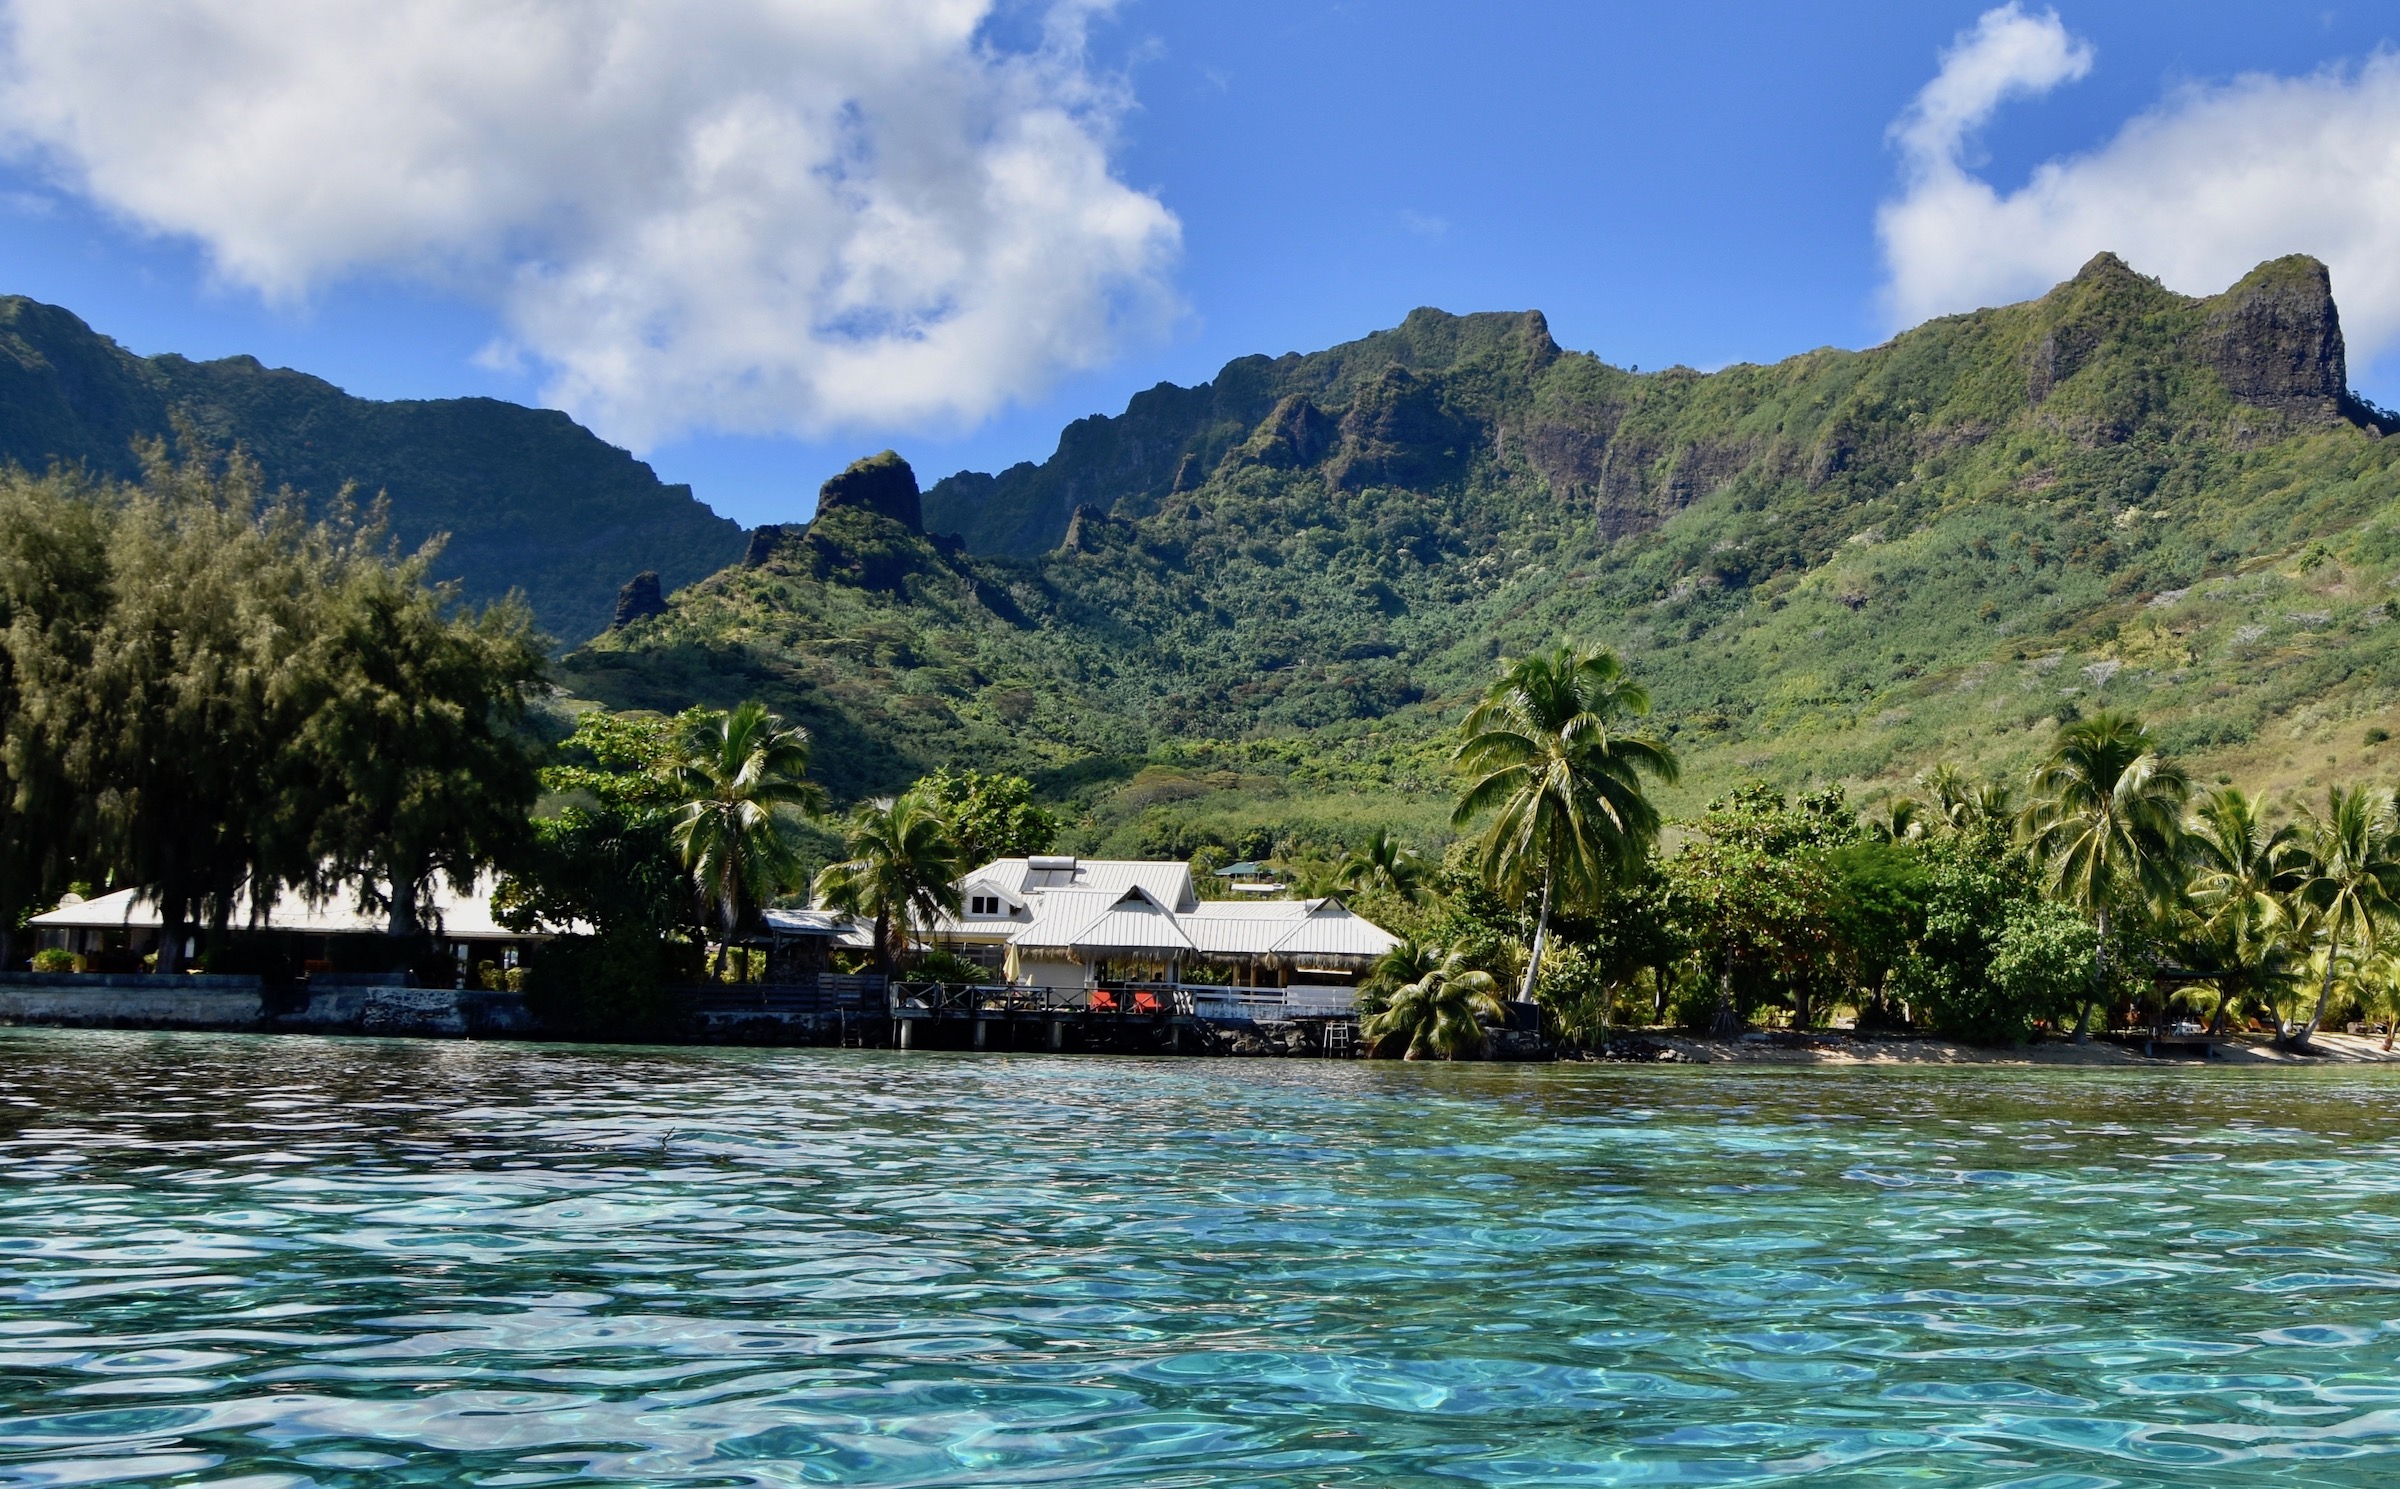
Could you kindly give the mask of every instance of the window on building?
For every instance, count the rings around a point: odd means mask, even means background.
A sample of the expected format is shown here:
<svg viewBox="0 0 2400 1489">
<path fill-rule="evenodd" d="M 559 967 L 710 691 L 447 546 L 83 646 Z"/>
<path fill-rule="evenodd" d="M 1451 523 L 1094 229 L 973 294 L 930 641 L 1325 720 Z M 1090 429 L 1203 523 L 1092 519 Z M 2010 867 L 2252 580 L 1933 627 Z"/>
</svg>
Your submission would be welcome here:
<svg viewBox="0 0 2400 1489">
<path fill-rule="evenodd" d="M 1001 913 L 1001 902 L 997 896 L 971 896 L 970 901 L 970 913 L 977 915 L 996 915 Z"/>
</svg>

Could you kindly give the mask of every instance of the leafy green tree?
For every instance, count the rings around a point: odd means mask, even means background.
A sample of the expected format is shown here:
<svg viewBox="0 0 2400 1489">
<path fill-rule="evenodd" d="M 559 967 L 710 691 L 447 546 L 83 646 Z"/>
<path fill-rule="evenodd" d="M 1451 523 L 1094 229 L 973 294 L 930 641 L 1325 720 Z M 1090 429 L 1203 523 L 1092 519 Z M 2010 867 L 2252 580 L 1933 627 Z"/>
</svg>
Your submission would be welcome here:
<svg viewBox="0 0 2400 1489">
<path fill-rule="evenodd" d="M 2092 997 L 2079 1008 L 2073 1038 L 2086 1042 L 2090 1012 L 2102 995 L 2114 919 L 2179 892 L 2179 843 L 2188 782 L 2180 770 L 2157 753 L 2146 727 L 2129 714 L 2107 709 L 2062 728 L 2051 751 L 2032 777 L 2035 799 L 2023 812 L 2020 827 L 2036 860 L 2044 866 L 2046 891 L 2094 920 L 2100 954 L 2094 965 Z"/>
<path fill-rule="evenodd" d="M 1993 948 L 1987 984 L 1992 996 L 1972 1009 L 1953 1010 L 1948 1030 L 1977 1043 L 2016 1044 L 2027 1038 L 2033 1020 L 2071 1006 L 2088 1008 L 2097 979 L 2104 975 L 2098 929 L 2070 904 L 2039 899 L 2013 903 Z"/>
<path fill-rule="evenodd" d="M 944 913 L 957 914 L 962 899 L 955 882 L 965 870 L 959 847 L 945 818 L 934 804 L 911 792 L 894 799 L 863 804 L 853 813 L 844 838 L 849 857 L 824 868 L 815 879 L 815 897 L 825 907 L 872 918 L 877 966 L 888 976 L 895 966 L 895 936 L 904 948 L 913 933 L 929 929 Z"/>
<path fill-rule="evenodd" d="M 2187 887 L 2191 946 L 2210 971 L 2218 996 L 2210 1021 L 2212 1032 L 2221 1033 L 2228 1012 L 2250 1000 L 2267 1001 L 2272 986 L 2291 976 L 2292 942 L 2298 927 L 2294 894 L 2306 874 L 2307 855 L 2295 826 L 2269 824 L 2256 798 L 2228 785 L 2207 793 L 2186 827 L 2184 842 L 2191 862 Z"/>
<path fill-rule="evenodd" d="M 1419 902 L 1428 896 L 1425 865 L 1416 852 L 1400 842 L 1386 829 L 1378 828 L 1362 846 L 1344 855 L 1336 867 L 1336 879 L 1341 888 L 1358 893 L 1384 893 L 1409 904 Z"/>
<path fill-rule="evenodd" d="M 1998 987 L 1990 978 L 1995 945 L 2004 927 L 2027 906 L 2041 902 L 2028 864 L 2021 856 L 2005 852 L 1996 835 L 1960 832 L 1939 837 L 1916 850 L 1926 877 L 1922 920 L 1909 951 L 1893 969 L 1889 987 L 1909 1017 L 1944 1035 L 1974 1043 L 2009 1044 L 2025 1037 L 2032 1014 L 2021 999 L 2021 990 Z"/>
<path fill-rule="evenodd" d="M 544 791 L 569 797 L 582 796 L 604 809 L 621 812 L 668 811 L 678 802 L 672 773 L 680 739 L 706 726 L 708 710 L 693 708 L 673 718 L 655 713 L 612 713 L 595 708 L 577 715 L 575 730 L 557 746 L 553 762 L 542 769 L 540 778 Z"/>
<path fill-rule="evenodd" d="M 464 886 L 520 844 L 538 787 L 534 751 L 522 728 L 527 699 L 545 678 L 546 664 L 526 606 L 512 598 L 472 616 L 459 613 L 456 587 L 429 584 L 430 547 L 394 564 L 379 559 L 380 526 L 370 522 L 333 555 L 337 574 L 325 595 L 312 662 L 320 691 L 293 741 L 311 822 L 312 876 L 323 885 L 354 883 L 365 905 L 386 914 L 389 936 L 402 945 L 420 940 L 436 874 Z"/>
<path fill-rule="evenodd" d="M 1832 883 L 1817 855 L 1775 853 L 1739 837 L 1703 838 L 1688 844 L 1665 863 L 1670 923 L 1719 992 L 1710 1032 L 1726 1038 L 1763 1002 L 1789 1003 L 1799 1024 L 1810 1023 L 1823 995 L 1840 986 L 1832 915 Z"/>
<path fill-rule="evenodd" d="M 1491 977 L 1454 953 L 1417 980 L 1396 990 L 1382 1011 L 1362 1020 L 1359 1033 L 1379 1052 L 1398 1047 L 1408 1060 L 1471 1058 L 1483 1052 L 1486 1042 L 1482 1019 L 1498 1021 L 1506 1017 Z"/>
<path fill-rule="evenodd" d="M 1020 857 L 1048 852 L 1057 838 L 1057 817 L 1034 803 L 1032 785 L 1025 777 L 969 771 L 954 774 L 945 767 L 920 780 L 914 789 L 947 817 L 964 860 L 971 869 L 1001 858 Z"/>
<path fill-rule="evenodd" d="M 806 730 L 782 727 L 782 721 L 755 700 L 697 721 L 684 732 L 670 778 L 680 800 L 671 820 L 671 840 L 705 916 L 718 932 L 721 966 L 734 938 L 754 923 L 763 905 L 791 885 L 799 873 L 798 857 L 778 818 L 779 811 L 821 812 L 827 803 L 824 791 L 806 778 L 811 756 Z"/>
<path fill-rule="evenodd" d="M 1830 881 L 1830 917 L 1835 956 L 1841 975 L 1853 992 L 1862 1015 L 1883 1002 L 1889 978 L 1922 935 L 1933 884 L 1922 857 L 1923 836 L 1893 840 L 1879 838 L 1827 851 L 1822 863 Z"/>
<path fill-rule="evenodd" d="M 82 680 L 90 670 L 90 641 L 109 598 L 108 515 L 97 492 L 65 473 L 37 479 L 13 471 L 0 473 L 0 971 L 15 967 L 19 954 L 16 937 L 22 917 L 49 899 L 68 871 L 86 826 L 87 798 L 76 786 L 72 763 L 79 741 L 89 737 Z"/>
<path fill-rule="evenodd" d="M 2288 1036 L 2289 1044 L 2305 1050 L 2321 1025 L 2332 993 L 2335 965 L 2346 948 L 2363 957 L 2375 950 L 2382 923 L 2400 912 L 2400 821 L 2391 791 L 2336 787 L 2328 788 L 2323 808 L 2309 810 L 2306 837 L 2307 859 L 2294 896 L 2306 908 L 2313 932 L 2323 940 L 2325 966 L 2315 1007 L 2305 1026 Z"/>
<path fill-rule="evenodd" d="M 78 753 L 80 782 L 98 809 L 100 851 L 121 879 L 152 885 L 163 919 L 159 970 L 180 969 L 188 930 L 204 921 L 213 941 L 221 938 L 245 889 L 255 911 L 282 885 L 315 875 L 309 808 L 321 803 L 305 753 L 291 750 L 329 683 L 316 644 L 339 539 L 309 525 L 296 497 L 263 495 L 255 467 L 237 452 L 218 470 L 199 458 L 172 464 L 156 445 L 146 451 L 143 483 L 121 494 L 111 526 L 109 602 L 93 630 L 81 712 L 90 734 Z"/>
<path fill-rule="evenodd" d="M 708 716 L 698 709 L 677 720 L 654 714 L 613 715 L 595 709 L 583 714 L 540 778 L 555 808 L 532 822 L 529 841 L 516 851 L 493 899 L 497 918 L 517 932 L 549 936 L 533 956 L 527 999 L 546 1025 L 599 1038 L 674 1033 L 682 1011 L 667 992 L 672 983 L 698 980 L 703 965 L 690 882 L 671 840 L 671 811 L 677 795 L 672 777 L 681 739 Z"/>
<path fill-rule="evenodd" d="M 1465 720 L 1452 763 L 1470 777 L 1453 814 L 1453 825 L 1464 827 L 1488 810 L 1494 819 L 1482 838 L 1483 874 L 1506 898 L 1521 899 L 1538 886 L 1539 904 L 1520 997 L 1531 999 L 1554 906 L 1562 895 L 1571 903 L 1591 904 L 1615 878 L 1630 872 L 1655 844 L 1661 820 L 1641 781 L 1645 774 L 1671 785 L 1679 776 L 1678 760 L 1662 743 L 1619 732 L 1619 721 L 1648 713 L 1649 693 L 1628 677 L 1613 652 L 1563 644 L 1550 653 L 1504 662 L 1501 675 Z"/>
</svg>

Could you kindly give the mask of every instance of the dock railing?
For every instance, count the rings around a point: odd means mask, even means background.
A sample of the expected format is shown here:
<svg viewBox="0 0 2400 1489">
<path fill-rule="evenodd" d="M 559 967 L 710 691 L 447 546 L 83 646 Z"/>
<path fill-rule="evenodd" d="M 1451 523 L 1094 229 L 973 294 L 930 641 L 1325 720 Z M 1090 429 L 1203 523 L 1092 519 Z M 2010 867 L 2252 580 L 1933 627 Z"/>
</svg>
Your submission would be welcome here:
<svg viewBox="0 0 2400 1489">
<path fill-rule="evenodd" d="M 893 982 L 888 991 L 889 1010 L 894 1017 L 982 1014 L 1002 1015 L 1072 1013 L 1132 1016 L 1182 1015 L 1217 1021 L 1277 1022 L 1294 1019 L 1346 1019 L 1355 1015 L 1355 990 L 1347 986 L 1302 984 L 1286 988 L 1247 988 L 1208 984 L 1152 982 L 1110 983 L 1093 988 L 992 984 L 972 985 L 929 982 Z"/>
</svg>

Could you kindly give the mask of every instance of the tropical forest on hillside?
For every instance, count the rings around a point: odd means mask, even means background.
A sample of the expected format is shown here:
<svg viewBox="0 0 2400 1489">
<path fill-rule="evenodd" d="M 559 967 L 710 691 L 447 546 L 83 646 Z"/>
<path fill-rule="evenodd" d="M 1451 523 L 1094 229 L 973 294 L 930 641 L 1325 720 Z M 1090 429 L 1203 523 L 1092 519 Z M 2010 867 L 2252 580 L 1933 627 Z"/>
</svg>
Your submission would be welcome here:
<svg viewBox="0 0 2400 1489">
<path fill-rule="evenodd" d="M 561 702 L 521 606 L 468 607 L 386 539 L 372 513 L 312 518 L 238 459 L 221 468 L 154 449 L 140 483 L 15 476 L 0 484 L 0 687 L 5 687 L 7 813 L 0 820 L 0 908 L 11 931 L 71 887 L 154 885 L 169 923 L 160 971 L 175 970 L 187 926 L 205 965 L 235 964 L 243 915 L 279 886 L 357 898 L 387 914 L 395 954 L 407 955 L 434 875 L 462 883 L 497 869 L 503 915 L 547 934 L 527 984 L 556 1026 L 602 1038 L 670 1033 L 675 982 L 756 975 L 740 944 L 769 905 L 815 902 L 873 925 L 872 966 L 922 980 L 982 975 L 926 941 L 967 868 L 1050 848 L 1067 828 L 1022 775 L 938 768 L 894 794 L 841 803 L 820 777 L 823 743 L 753 699 L 728 709 L 614 712 Z M 1363 986 L 1363 1034 L 1385 1054 L 1474 1056 L 1511 997 L 1533 1002 L 1560 1041 L 1597 1048 L 1626 1026 L 1672 1025 L 1725 1035 L 1754 1024 L 1925 1030 L 1990 1045 L 2177 1018 L 2260 1024 L 2302 1049 L 2329 1018 L 2391 1021 L 2400 992 L 2400 824 L 2389 789 L 2337 782 L 2287 810 L 2232 782 L 2198 783 L 2168 740 L 2114 706 L 2053 722 L 2030 770 L 2006 777 L 1943 761 L 1909 794 L 1857 811 L 1837 784 L 1791 793 L 1761 779 L 1719 780 L 1701 810 L 1673 811 L 1666 791 L 1693 793 L 1692 764 L 1655 726 L 1649 669 L 1591 645 L 1556 644 L 1506 659 L 1439 738 L 1445 831 L 1439 844 L 1384 827 L 1348 840 L 1253 831 L 1233 847 L 1272 860 L 1301 896 L 1337 895 L 1405 936 Z M 1212 842 L 1191 855 L 1204 883 L 1227 850 Z"/>
<path fill-rule="evenodd" d="M 830 480 L 813 523 L 755 534 L 748 558 L 566 654 L 557 675 L 571 691 L 615 708 L 727 707 L 753 696 L 814 732 L 823 781 L 842 799 L 893 792 L 940 766 L 1022 774 L 1061 815 L 1065 843 L 1092 854 L 1250 856 L 1260 838 L 1354 842 L 1385 828 L 1431 850 L 1447 837 L 1448 732 L 1503 657 L 1573 636 L 1612 646 L 1654 689 L 1656 727 L 1689 767 L 1660 797 L 1671 815 L 1696 820 L 1723 781 L 1758 778 L 1795 797 L 1837 783 L 1860 806 L 1879 807 L 1944 762 L 1975 775 L 2019 777 L 2044 754 L 2059 723 L 2129 709 L 2204 783 L 2242 782 L 2280 801 L 2387 771 L 2400 631 L 2387 625 L 2400 568 L 2400 425 L 2350 394 L 2330 281 L 2312 259 L 2270 262 L 2218 297 L 2187 299 L 2105 255 L 2041 300 L 1934 321 L 1865 352 L 1820 350 L 1770 366 L 1631 373 L 1555 346 L 1539 316 L 1413 314 L 1403 326 L 1321 354 L 1234 362 L 1212 386 L 1141 393 L 1121 418 L 1079 421 L 1045 465 L 917 489 L 914 473 L 888 452 Z"/>
</svg>

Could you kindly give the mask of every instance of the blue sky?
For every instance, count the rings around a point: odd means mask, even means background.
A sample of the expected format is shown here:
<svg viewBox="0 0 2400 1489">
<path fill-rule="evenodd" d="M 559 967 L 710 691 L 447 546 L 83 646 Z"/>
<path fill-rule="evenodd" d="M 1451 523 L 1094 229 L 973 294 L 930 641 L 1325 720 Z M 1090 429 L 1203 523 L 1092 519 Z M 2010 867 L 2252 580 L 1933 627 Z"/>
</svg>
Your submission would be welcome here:
<svg viewBox="0 0 2400 1489">
<path fill-rule="evenodd" d="M 1411 307 L 1544 310 L 1561 343 L 1640 367 L 1773 359 L 1820 345 L 1880 341 L 1894 320 L 1877 210 L 1907 186 L 1888 131 L 1987 7 L 1974 4 L 1497 4 L 1129 1 L 1091 26 L 1087 74 L 1123 86 L 1108 147 L 1115 180 L 1173 214 L 1181 245 L 1151 276 L 1166 296 L 1095 365 L 1025 377 L 992 415 L 846 415 L 803 435 L 664 432 L 643 452 L 660 472 L 745 524 L 806 516 L 817 482 L 853 456 L 894 445 L 925 478 L 1046 456 L 1069 419 L 1121 409 L 1128 395 L 1157 381 L 1198 382 L 1235 355 L 1315 349 L 1396 323 Z M 221 271 L 225 239 L 135 226 L 125 193 L 81 188 L 54 160 L 19 153 L 0 210 L 0 289 L 66 305 L 137 352 L 250 353 L 378 398 L 487 394 L 536 403 L 550 386 L 540 365 L 484 354 L 505 332 L 490 295 L 378 261 L 339 267 L 284 295 Z M 2079 79 L 2022 89 L 1967 138 L 1971 174 L 2006 196 L 2043 164 L 2104 150 L 2129 120 L 2247 73 L 2348 76 L 2400 40 L 2400 7 L 2200 4 L 2062 4 L 2057 20 L 2089 62 Z M 2352 369 L 2368 396 L 2400 403 L 2400 354 Z M 984 33 L 1002 47 L 1037 18 L 1012 12 Z M 2287 248 L 2334 256 L 2296 216 Z"/>
</svg>

